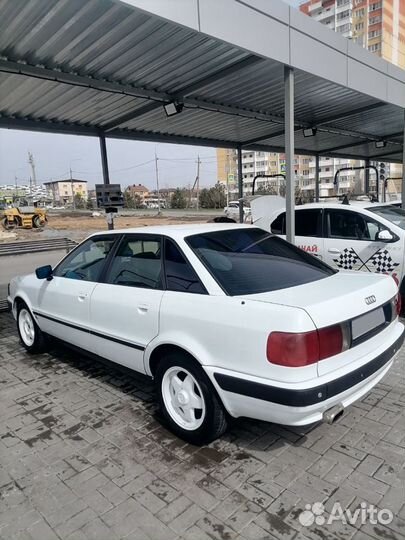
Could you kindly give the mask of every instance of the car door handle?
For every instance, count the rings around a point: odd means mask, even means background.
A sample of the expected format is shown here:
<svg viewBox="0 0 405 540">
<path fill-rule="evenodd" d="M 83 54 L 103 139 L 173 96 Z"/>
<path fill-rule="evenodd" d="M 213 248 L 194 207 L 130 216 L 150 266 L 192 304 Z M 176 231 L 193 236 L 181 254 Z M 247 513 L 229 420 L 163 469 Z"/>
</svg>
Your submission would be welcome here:
<svg viewBox="0 0 405 540">
<path fill-rule="evenodd" d="M 79 301 L 82 302 L 86 300 L 88 296 L 88 294 L 86 293 L 79 293 L 78 298 Z"/>
<path fill-rule="evenodd" d="M 340 252 L 340 250 L 336 248 L 330 248 L 329 247 L 328 252 L 334 254 L 339 254 Z"/>
<path fill-rule="evenodd" d="M 139 304 L 138 307 L 138 311 L 141 313 L 146 313 L 148 310 L 149 306 L 146 304 Z"/>
</svg>

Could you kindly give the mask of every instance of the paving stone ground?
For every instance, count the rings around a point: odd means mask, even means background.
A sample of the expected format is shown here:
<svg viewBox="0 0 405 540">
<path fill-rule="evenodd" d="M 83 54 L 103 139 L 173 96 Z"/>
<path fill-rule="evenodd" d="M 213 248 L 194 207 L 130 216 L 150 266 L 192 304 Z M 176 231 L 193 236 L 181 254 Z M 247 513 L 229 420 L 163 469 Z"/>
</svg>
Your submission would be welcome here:
<svg viewBox="0 0 405 540">
<path fill-rule="evenodd" d="M 149 380 L 110 364 L 97 363 L 59 345 L 48 354 L 29 356 L 20 346 L 11 314 L 0 314 L 0 540 L 118 540 L 161 540 L 182 539 L 257 540 L 261 539 L 362 540 L 378 539 L 397 540 L 405 538 L 405 409 L 404 349 L 386 378 L 360 402 L 350 408 L 340 422 L 332 426 L 321 424 L 300 429 L 249 420 L 237 421 L 221 439 L 201 449 L 178 440 L 161 426 L 156 416 L 153 388 Z M 365 504 L 392 511 L 394 518 L 390 524 L 326 522 L 336 501 L 353 512 Z M 302 525 L 298 518 L 307 504 L 323 503 L 325 510 L 316 524 Z"/>
</svg>

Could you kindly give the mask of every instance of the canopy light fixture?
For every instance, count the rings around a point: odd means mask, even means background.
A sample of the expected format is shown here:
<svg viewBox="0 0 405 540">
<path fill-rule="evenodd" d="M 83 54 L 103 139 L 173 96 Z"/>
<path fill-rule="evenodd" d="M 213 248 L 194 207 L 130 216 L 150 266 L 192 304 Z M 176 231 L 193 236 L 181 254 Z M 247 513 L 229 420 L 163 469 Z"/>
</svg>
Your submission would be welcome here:
<svg viewBox="0 0 405 540">
<path fill-rule="evenodd" d="M 312 137 L 316 135 L 317 130 L 318 129 L 310 127 L 312 128 L 305 128 L 303 129 L 303 133 L 304 137 Z"/>
<path fill-rule="evenodd" d="M 167 116 L 168 117 L 174 116 L 175 115 L 181 113 L 184 107 L 184 104 L 179 102 L 170 102 L 165 104 L 164 105 L 164 109 Z"/>
<path fill-rule="evenodd" d="M 375 147 L 378 148 L 384 148 L 386 145 L 386 141 L 382 140 L 378 141 L 375 141 Z"/>
</svg>

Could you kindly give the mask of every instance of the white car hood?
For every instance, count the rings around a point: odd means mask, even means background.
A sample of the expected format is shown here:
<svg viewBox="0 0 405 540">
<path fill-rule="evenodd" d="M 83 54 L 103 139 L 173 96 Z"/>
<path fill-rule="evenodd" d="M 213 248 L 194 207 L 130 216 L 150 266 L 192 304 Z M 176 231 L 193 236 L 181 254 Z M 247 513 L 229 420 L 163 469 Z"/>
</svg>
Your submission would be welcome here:
<svg viewBox="0 0 405 540">
<path fill-rule="evenodd" d="M 394 280 L 389 276 L 379 274 L 358 272 L 339 272 L 334 275 L 324 279 L 298 286 L 270 292 L 242 296 L 247 300 L 274 303 L 304 309 L 309 315 L 318 329 L 324 327 L 353 318 L 387 302 L 394 297 L 398 290 Z M 376 300 L 368 305 L 365 300 L 368 296 L 374 296 Z"/>
</svg>

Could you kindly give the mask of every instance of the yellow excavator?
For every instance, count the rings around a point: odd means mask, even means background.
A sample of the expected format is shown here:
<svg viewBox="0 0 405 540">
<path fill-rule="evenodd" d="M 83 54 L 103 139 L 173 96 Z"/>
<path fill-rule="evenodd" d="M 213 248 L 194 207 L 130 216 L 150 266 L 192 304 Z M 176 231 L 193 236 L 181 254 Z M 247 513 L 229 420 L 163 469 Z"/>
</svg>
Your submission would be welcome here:
<svg viewBox="0 0 405 540">
<path fill-rule="evenodd" d="M 7 208 L 2 211 L 1 222 L 4 229 L 11 230 L 17 228 L 31 229 L 34 228 L 39 229 L 45 226 L 47 219 L 46 209 L 42 208 L 38 208 L 33 206 L 21 206 L 17 207 Z"/>
</svg>

